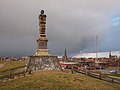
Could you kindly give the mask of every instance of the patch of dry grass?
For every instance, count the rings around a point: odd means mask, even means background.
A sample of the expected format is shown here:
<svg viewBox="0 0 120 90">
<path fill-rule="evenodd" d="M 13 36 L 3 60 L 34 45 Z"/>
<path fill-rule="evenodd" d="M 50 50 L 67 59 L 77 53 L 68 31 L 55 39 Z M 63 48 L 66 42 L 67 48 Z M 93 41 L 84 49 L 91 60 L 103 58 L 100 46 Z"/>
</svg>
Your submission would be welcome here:
<svg viewBox="0 0 120 90">
<path fill-rule="evenodd" d="M 63 72 L 53 71 L 39 71 L 41 72 L 36 72 L 34 73 L 30 76 L 28 76 L 14 80 L 6 82 L 6 83 L 0 85 L 0 90 L 120 90 L 120 85 L 116 84 L 114 84 L 107 82 L 95 79 L 84 75 L 78 74 L 72 74 Z"/>
</svg>

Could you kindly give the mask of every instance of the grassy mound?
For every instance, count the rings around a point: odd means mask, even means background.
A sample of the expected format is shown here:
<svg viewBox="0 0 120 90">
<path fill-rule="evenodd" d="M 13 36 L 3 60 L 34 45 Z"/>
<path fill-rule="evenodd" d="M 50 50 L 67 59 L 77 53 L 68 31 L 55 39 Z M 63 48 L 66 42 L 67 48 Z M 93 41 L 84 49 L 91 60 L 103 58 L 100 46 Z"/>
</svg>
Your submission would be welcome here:
<svg viewBox="0 0 120 90">
<path fill-rule="evenodd" d="M 78 74 L 72 74 L 63 72 L 51 71 L 41 71 L 39 72 L 33 73 L 32 75 L 24 77 L 10 81 L 8 81 L 0 85 L 0 90 L 120 90 L 120 85 L 116 84 L 114 84 L 107 82 L 95 79 L 84 75 Z"/>
</svg>

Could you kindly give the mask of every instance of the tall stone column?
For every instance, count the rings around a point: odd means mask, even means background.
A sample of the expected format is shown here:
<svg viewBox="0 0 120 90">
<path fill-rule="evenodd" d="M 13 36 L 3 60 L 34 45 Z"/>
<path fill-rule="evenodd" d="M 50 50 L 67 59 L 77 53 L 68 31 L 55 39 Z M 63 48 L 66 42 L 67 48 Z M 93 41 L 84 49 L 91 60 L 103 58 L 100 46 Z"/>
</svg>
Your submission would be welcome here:
<svg viewBox="0 0 120 90">
<path fill-rule="evenodd" d="M 44 15 L 44 10 L 41 10 L 41 13 L 38 18 L 39 20 L 39 36 L 37 40 L 36 39 L 37 43 L 37 50 L 35 52 L 35 56 L 49 56 L 48 51 L 49 53 L 48 47 L 47 49 L 47 44 L 48 40 L 45 32 L 46 30 L 46 15 Z"/>
<path fill-rule="evenodd" d="M 46 30 L 46 15 L 44 15 L 44 11 L 42 10 L 41 9 L 41 13 L 38 18 L 39 20 L 39 36 L 37 40 L 36 39 L 37 43 L 37 48 L 35 52 L 34 56 L 29 56 L 29 61 L 27 65 L 27 69 L 30 70 L 61 70 L 61 67 L 58 60 L 57 56 L 53 56 L 49 55 L 49 51 L 47 47 L 47 44 L 48 40 L 45 32 Z"/>
</svg>

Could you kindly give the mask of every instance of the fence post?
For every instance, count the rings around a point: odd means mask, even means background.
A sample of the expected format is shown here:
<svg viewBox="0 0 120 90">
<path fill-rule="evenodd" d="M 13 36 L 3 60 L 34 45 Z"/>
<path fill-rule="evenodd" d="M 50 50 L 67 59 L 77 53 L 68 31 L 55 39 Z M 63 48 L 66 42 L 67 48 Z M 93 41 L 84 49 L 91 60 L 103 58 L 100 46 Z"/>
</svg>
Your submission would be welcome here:
<svg viewBox="0 0 120 90">
<path fill-rule="evenodd" d="M 85 64 L 85 75 L 87 75 L 87 66 Z"/>
<path fill-rule="evenodd" d="M 102 74 L 100 72 L 99 77 L 100 80 L 102 78 Z"/>
<path fill-rule="evenodd" d="M 85 75 L 87 75 L 87 69 L 85 69 Z"/>
<path fill-rule="evenodd" d="M 32 70 L 30 70 L 29 69 L 28 74 L 31 74 Z"/>
<path fill-rule="evenodd" d="M 73 64 L 72 66 L 71 72 L 73 75 Z"/>
<path fill-rule="evenodd" d="M 23 73 L 24 77 L 25 75 L 25 70 Z"/>
<path fill-rule="evenodd" d="M 112 83 L 114 83 L 114 79 L 112 77 Z"/>
<path fill-rule="evenodd" d="M 10 69 L 8 70 L 9 74 L 9 78 L 8 76 L 9 79 L 11 75 L 10 74 Z"/>
</svg>

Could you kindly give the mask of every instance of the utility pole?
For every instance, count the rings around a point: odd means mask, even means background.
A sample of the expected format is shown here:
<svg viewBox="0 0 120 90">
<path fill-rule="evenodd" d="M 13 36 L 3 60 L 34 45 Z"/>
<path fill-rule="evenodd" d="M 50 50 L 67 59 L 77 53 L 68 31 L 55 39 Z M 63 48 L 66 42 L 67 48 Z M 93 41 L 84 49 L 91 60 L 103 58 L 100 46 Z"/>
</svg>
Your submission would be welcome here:
<svg viewBox="0 0 120 90">
<path fill-rule="evenodd" d="M 98 59 L 98 35 L 96 35 L 96 62 Z"/>
<path fill-rule="evenodd" d="M 98 35 L 96 35 L 96 41 L 95 39 L 96 44 L 95 42 L 96 50 L 96 57 L 94 63 L 94 69 L 96 69 L 96 63 L 98 60 Z"/>
</svg>

